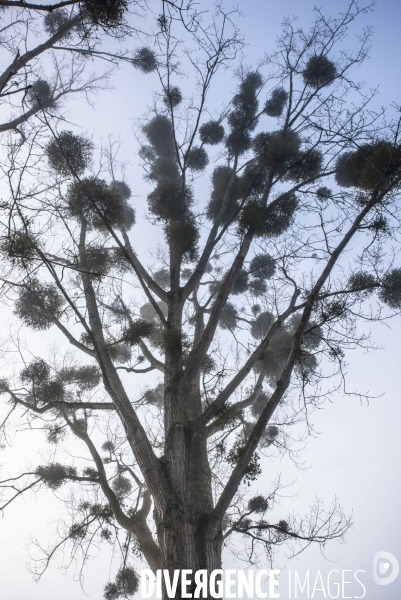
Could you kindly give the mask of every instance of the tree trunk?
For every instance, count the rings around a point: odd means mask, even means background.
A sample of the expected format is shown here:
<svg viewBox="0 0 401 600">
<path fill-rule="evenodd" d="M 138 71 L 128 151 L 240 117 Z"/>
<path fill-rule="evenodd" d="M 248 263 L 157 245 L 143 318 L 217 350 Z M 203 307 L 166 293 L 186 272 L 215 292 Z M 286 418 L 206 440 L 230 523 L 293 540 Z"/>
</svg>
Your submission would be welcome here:
<svg viewBox="0 0 401 600">
<path fill-rule="evenodd" d="M 209 574 L 212 570 L 221 568 L 221 557 L 222 539 L 221 528 L 214 527 L 213 534 L 209 524 L 209 518 L 213 508 L 211 477 L 207 451 L 207 437 L 204 430 L 194 437 L 191 430 L 191 423 L 202 411 L 201 397 L 199 385 L 200 373 L 197 374 L 192 383 L 183 390 L 173 379 L 166 387 L 166 406 L 165 417 L 166 435 L 165 454 L 163 458 L 163 464 L 174 493 L 175 500 L 158 519 L 158 539 L 162 555 L 163 569 L 169 569 L 171 581 L 176 569 L 207 570 Z M 181 578 L 178 585 L 176 598 L 181 598 Z M 167 598 L 165 589 L 163 597 Z"/>
<path fill-rule="evenodd" d="M 192 575 L 187 576 L 187 580 L 191 580 L 192 584 L 186 588 L 187 592 L 193 594 L 195 587 L 193 579 L 196 571 L 206 570 L 209 576 L 214 569 L 221 569 L 222 536 L 221 528 L 215 536 L 206 521 L 194 523 L 189 521 L 182 512 L 175 507 L 171 507 L 170 511 L 164 517 L 163 521 L 159 523 L 158 532 L 159 543 L 162 551 L 162 569 L 168 569 L 170 576 L 170 581 L 173 581 L 174 571 L 187 569 L 192 571 Z M 175 595 L 170 597 L 177 599 L 182 599 L 181 577 L 180 575 Z M 163 600 L 168 598 L 163 579 Z"/>
</svg>

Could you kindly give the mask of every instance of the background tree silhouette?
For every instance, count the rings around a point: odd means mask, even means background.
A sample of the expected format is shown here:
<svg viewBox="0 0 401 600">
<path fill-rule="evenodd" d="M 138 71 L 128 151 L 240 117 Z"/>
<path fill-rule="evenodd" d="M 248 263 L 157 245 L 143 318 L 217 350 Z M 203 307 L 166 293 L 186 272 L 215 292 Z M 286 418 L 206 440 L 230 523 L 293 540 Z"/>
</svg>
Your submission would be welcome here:
<svg viewBox="0 0 401 600">
<path fill-rule="evenodd" d="M 222 112 L 209 117 L 207 94 L 219 70 L 232 64 L 242 43 L 227 14 L 221 12 L 212 28 L 200 27 L 190 31 L 198 46 L 187 56 L 197 79 L 191 91 L 179 88 L 181 47 L 174 33 L 175 19 L 167 13 L 159 20 L 156 51 L 143 47 L 134 57 L 143 72 L 157 71 L 161 87 L 151 113 L 141 129 L 139 154 L 149 183 L 148 216 L 165 243 L 149 267 L 136 250 L 135 231 L 139 220 L 129 186 L 115 175 L 111 152 L 108 176 L 98 170 L 93 141 L 45 121 L 50 135 L 45 148 L 48 172 L 37 161 L 38 147 L 34 136 L 8 148 L 10 200 L 3 203 L 1 250 L 3 258 L 2 291 L 21 324 L 37 331 L 57 332 L 75 350 L 47 358 L 22 352 L 20 368 L 0 383 L 8 408 L 2 425 L 5 436 L 11 420 L 42 428 L 51 447 L 48 463 L 3 479 L 4 508 L 30 490 L 48 488 L 67 502 L 73 516 L 55 545 L 38 564 L 39 576 L 62 545 L 85 560 L 92 543 L 120 541 L 121 566 L 114 580 L 105 586 L 105 599 L 134 595 L 139 583 L 133 560 L 140 557 L 153 569 L 220 569 L 223 544 L 241 545 L 250 562 L 286 543 L 296 552 L 313 542 L 323 545 L 330 539 L 342 538 L 350 523 L 336 500 L 328 511 L 317 501 L 307 517 L 271 517 L 280 481 L 262 495 L 252 493 L 252 483 L 261 474 L 260 455 L 291 450 L 291 427 L 325 399 L 324 377 L 342 377 L 346 349 L 369 343 L 359 325 L 398 311 L 401 305 L 401 270 L 395 262 L 401 165 L 398 121 L 383 123 L 380 115 L 368 109 L 369 98 L 352 79 L 352 69 L 367 57 L 369 31 L 360 38 L 360 49 L 352 54 L 341 47 L 347 28 L 364 9 L 353 2 L 340 18 L 328 18 L 318 11 L 309 32 L 287 20 L 275 54 L 253 71 L 240 64 L 236 93 Z M 79 457 L 61 463 L 62 449 L 79 445 Z M 50 97 L 44 82 L 33 89 L 37 97 Z"/>
</svg>

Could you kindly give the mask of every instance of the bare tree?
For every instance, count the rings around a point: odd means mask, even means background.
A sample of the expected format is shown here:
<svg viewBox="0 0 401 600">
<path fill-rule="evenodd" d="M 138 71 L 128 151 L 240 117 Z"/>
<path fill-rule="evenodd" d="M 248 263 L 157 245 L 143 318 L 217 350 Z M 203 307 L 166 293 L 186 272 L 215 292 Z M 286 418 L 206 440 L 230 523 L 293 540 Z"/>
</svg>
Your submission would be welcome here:
<svg viewBox="0 0 401 600">
<path fill-rule="evenodd" d="M 177 85 L 184 68 L 181 46 L 173 34 L 174 20 L 168 12 L 159 19 L 157 55 L 144 50 L 141 60 L 153 62 L 161 81 L 153 112 L 139 133 L 143 143 L 139 152 L 152 191 L 148 194 L 148 216 L 165 241 L 148 266 L 135 247 L 135 214 L 128 185 L 117 177 L 112 151 L 108 153 L 109 179 L 92 170 L 92 141 L 52 127 L 46 150 L 50 173 L 39 172 L 36 140 L 9 149 L 7 176 L 12 199 L 2 206 L 3 292 L 22 324 L 38 332 L 53 328 L 74 350 L 48 358 L 20 350 L 21 369 L 0 383 L 8 405 L 3 422 L 4 437 L 13 418 L 44 430 L 49 443 L 57 445 L 48 463 L 3 480 L 4 508 L 31 489 L 74 490 L 66 499 L 73 516 L 62 536 L 37 567 L 40 575 L 60 547 L 68 543 L 72 556 L 86 558 L 93 542 L 120 541 L 122 563 L 115 581 L 106 585 L 105 597 L 110 600 L 135 593 L 139 581 L 132 566 L 133 554 L 147 562 L 151 569 L 220 569 L 222 546 L 236 539 L 233 549 L 254 562 L 264 551 L 272 561 L 275 547 L 288 543 L 295 553 L 315 542 L 323 546 L 331 539 L 342 538 L 350 523 L 336 500 L 327 512 L 319 501 L 307 517 L 272 516 L 281 481 L 259 496 L 248 492 L 261 472 L 260 453 L 291 452 L 291 430 L 328 396 L 326 378 L 343 376 L 345 350 L 370 343 L 358 325 L 396 313 L 401 305 L 401 269 L 395 267 L 390 248 L 396 249 L 401 168 L 399 122 L 383 123 L 382 115 L 369 109 L 369 97 L 355 84 L 351 70 L 365 59 L 369 46 L 369 30 L 362 35 L 358 52 L 342 50 L 343 37 L 358 15 L 371 9 L 352 2 L 344 15 L 330 19 L 319 11 L 309 32 L 287 20 L 276 51 L 255 70 L 238 69 L 239 87 L 224 111 L 210 119 L 206 97 L 217 72 L 231 65 L 241 43 L 228 15 L 222 13 L 211 28 L 199 25 L 191 31 L 198 44 L 185 54 L 195 76 L 190 96 Z M 215 146 L 210 199 L 206 200 L 198 178 L 210 176 L 207 148 Z M 73 439 L 80 455 L 65 465 L 56 456 Z"/>
<path fill-rule="evenodd" d="M 147 47 L 126 49 L 122 44 L 131 37 L 141 33 L 151 40 L 150 31 L 146 34 L 140 29 L 148 7 L 139 0 L 132 1 L 104 2 L 93 0 L 81 2 L 75 0 L 53 4 L 39 4 L 1 0 L 0 5 L 2 26 L 0 32 L 0 48 L 3 64 L 7 64 L 0 76 L 0 98 L 2 113 L 0 132 L 13 131 L 26 139 L 28 123 L 35 115 L 43 122 L 43 112 L 54 121 L 63 118 L 60 103 L 65 96 L 79 92 L 87 94 L 104 86 L 113 67 L 124 61 L 146 72 L 155 67 L 154 60 L 146 61 L 151 56 Z M 178 2 L 167 3 L 167 10 L 189 30 L 199 16 L 190 3 L 184 6 Z M 87 62 L 96 59 L 104 64 L 95 76 L 86 74 Z M 162 13 L 166 12 L 165 1 L 159 2 Z M 33 126 L 36 133 L 38 125 L 36 120 Z"/>
</svg>

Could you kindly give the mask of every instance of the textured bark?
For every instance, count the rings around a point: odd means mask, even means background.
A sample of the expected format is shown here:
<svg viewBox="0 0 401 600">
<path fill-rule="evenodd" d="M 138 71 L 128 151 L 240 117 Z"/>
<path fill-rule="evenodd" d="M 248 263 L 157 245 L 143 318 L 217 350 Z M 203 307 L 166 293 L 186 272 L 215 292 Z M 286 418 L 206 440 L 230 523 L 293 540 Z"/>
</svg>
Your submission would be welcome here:
<svg viewBox="0 0 401 600">
<path fill-rule="evenodd" d="M 163 558 L 163 568 L 169 569 L 172 578 L 174 569 L 190 569 L 194 571 L 204 569 L 210 572 L 221 567 L 222 534 L 220 527 L 212 536 L 208 524 L 209 516 L 213 510 L 213 503 L 211 483 L 211 475 L 207 455 L 206 432 L 192 436 L 189 418 L 200 403 L 199 391 L 195 385 L 185 393 L 175 397 L 170 393 L 169 397 L 172 405 L 169 415 L 171 419 L 165 457 L 165 465 L 172 485 L 177 493 L 179 503 L 168 507 L 158 520 L 158 536 Z M 179 414 L 184 415 L 184 420 L 179 422 Z M 180 598 L 180 590 L 175 597 Z"/>
</svg>

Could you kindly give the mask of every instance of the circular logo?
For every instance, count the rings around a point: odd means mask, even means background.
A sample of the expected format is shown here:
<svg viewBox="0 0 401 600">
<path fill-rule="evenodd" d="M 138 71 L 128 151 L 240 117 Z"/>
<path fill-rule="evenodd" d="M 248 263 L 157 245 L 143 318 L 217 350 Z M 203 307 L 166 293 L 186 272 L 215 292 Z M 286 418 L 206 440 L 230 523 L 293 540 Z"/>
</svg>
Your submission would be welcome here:
<svg viewBox="0 0 401 600">
<path fill-rule="evenodd" d="M 373 560 L 373 577 L 376 584 L 381 585 L 387 585 L 393 582 L 397 577 L 399 573 L 399 565 L 398 561 L 395 556 L 388 552 L 382 551 L 376 553 Z"/>
</svg>

